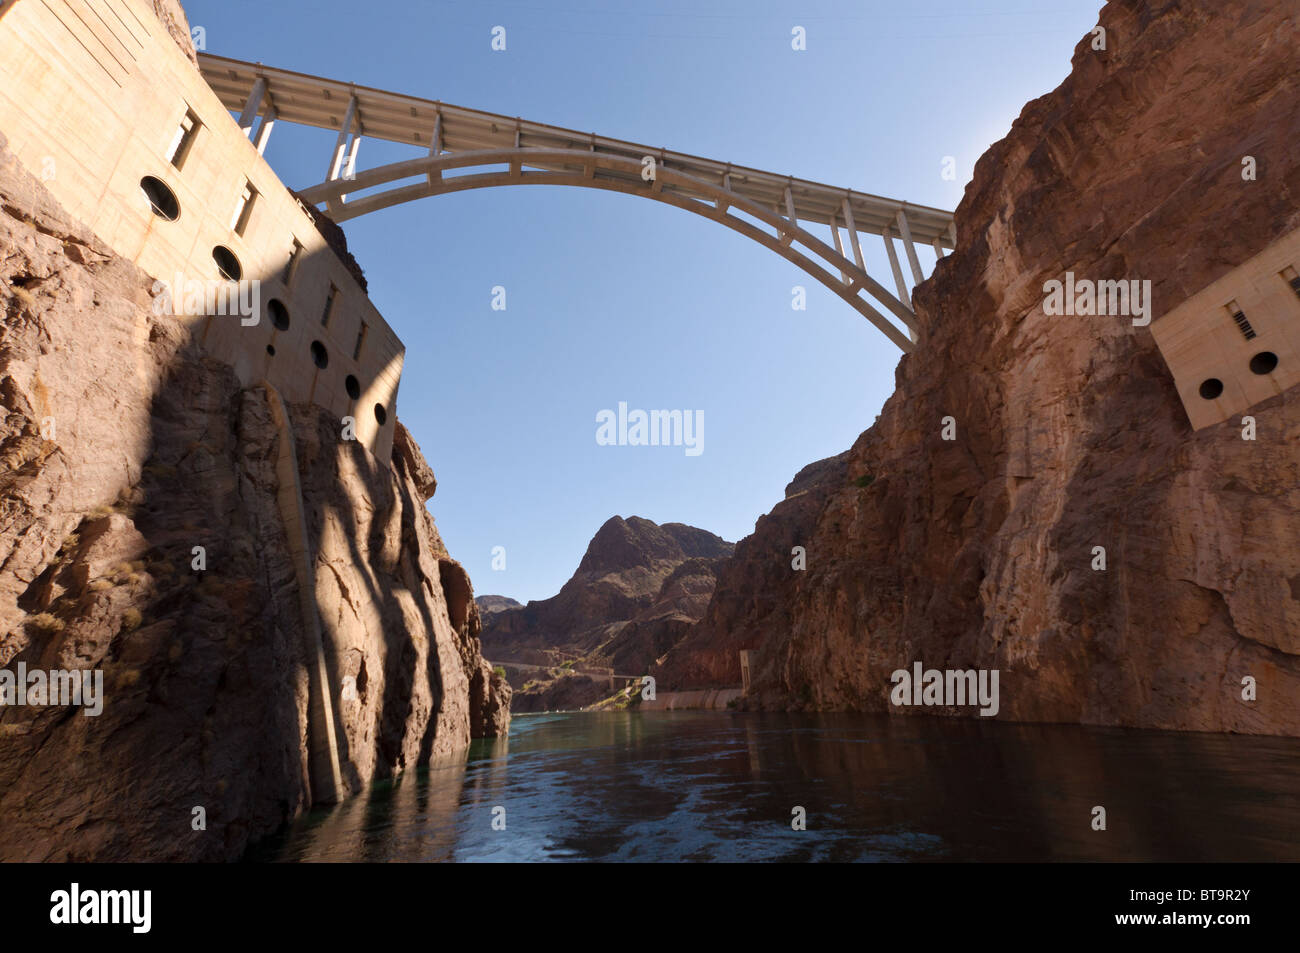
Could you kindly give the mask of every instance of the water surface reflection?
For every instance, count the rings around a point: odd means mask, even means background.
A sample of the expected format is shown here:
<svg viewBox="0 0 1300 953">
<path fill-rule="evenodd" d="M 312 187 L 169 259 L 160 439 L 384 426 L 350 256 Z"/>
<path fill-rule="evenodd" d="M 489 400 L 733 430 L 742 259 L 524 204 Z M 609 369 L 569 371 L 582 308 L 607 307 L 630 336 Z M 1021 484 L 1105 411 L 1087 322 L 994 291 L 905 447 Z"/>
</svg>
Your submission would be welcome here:
<svg viewBox="0 0 1300 953">
<path fill-rule="evenodd" d="M 1112 860 L 1169 861 L 1300 860 L 1300 740 L 1227 735 L 1004 724 L 943 718 L 693 712 L 516 715 L 508 741 L 476 742 L 466 760 L 422 769 L 330 810 L 315 812 L 249 855 L 255 860 L 442 861 L 585 859 L 620 860 L 963 861 Z M 1093 806 L 1107 808 L 1107 831 L 1091 830 Z M 808 830 L 790 830 L 795 805 L 807 809 Z M 491 828 L 495 806 L 506 808 L 506 831 Z"/>
</svg>

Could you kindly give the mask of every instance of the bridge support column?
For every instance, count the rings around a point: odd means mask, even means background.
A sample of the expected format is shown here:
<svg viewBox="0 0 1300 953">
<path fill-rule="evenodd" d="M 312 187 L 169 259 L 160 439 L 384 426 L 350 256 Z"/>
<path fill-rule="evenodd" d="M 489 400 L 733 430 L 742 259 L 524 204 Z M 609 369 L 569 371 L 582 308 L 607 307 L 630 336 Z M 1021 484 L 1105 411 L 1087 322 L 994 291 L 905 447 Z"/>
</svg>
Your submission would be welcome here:
<svg viewBox="0 0 1300 953">
<path fill-rule="evenodd" d="M 327 174 L 326 181 L 332 181 L 338 179 L 342 168 L 349 136 L 355 120 L 357 107 L 357 100 L 355 95 L 350 98 L 331 158 Z"/>
<path fill-rule="evenodd" d="M 898 293 L 899 300 L 910 309 L 912 309 L 910 294 L 906 285 L 894 245 L 891 228 L 887 225 L 882 228 L 881 233 Z"/>
<path fill-rule="evenodd" d="M 430 148 L 428 153 L 431 158 L 436 157 L 442 152 L 442 115 L 440 110 L 435 115 L 434 127 L 430 137 L 431 141 Z M 435 178 L 434 172 L 429 172 L 426 177 L 428 184 L 432 186 L 441 178 L 440 174 Z"/>
<path fill-rule="evenodd" d="M 845 222 L 856 263 L 860 270 L 866 273 L 866 267 L 849 199 L 845 197 L 842 206 Z"/>
<path fill-rule="evenodd" d="M 344 175 L 345 178 L 353 178 L 355 174 L 356 163 L 359 150 L 359 146 L 362 136 L 360 132 L 354 132 L 351 139 L 347 157 Z"/>
<path fill-rule="evenodd" d="M 900 209 L 897 215 L 900 236 L 902 237 L 905 252 L 916 284 L 922 283 L 925 279 L 916 251 L 909 224 L 904 211 Z"/>
<path fill-rule="evenodd" d="M 362 136 L 359 130 L 353 133 L 351 139 L 347 152 L 347 156 L 342 176 L 346 179 L 350 179 L 355 177 L 356 162 L 360 143 Z M 340 195 L 340 202 L 346 202 L 348 197 L 346 193 Z"/>
<path fill-rule="evenodd" d="M 267 89 L 267 83 L 264 77 L 259 77 L 253 87 L 238 121 L 238 125 L 247 135 L 251 135 L 251 131 Z"/>
<path fill-rule="evenodd" d="M 791 189 L 788 184 L 784 191 L 784 199 L 787 218 L 792 228 L 798 228 L 798 221 Z M 785 245 L 790 245 L 793 240 L 793 232 L 787 232 L 781 236 L 781 242 Z"/>
<path fill-rule="evenodd" d="M 263 117 L 254 140 L 254 144 L 259 155 L 263 155 L 271 132 L 278 117 L 277 111 L 272 107 Z"/>
<path fill-rule="evenodd" d="M 844 253 L 838 223 L 836 216 L 832 212 L 829 224 L 832 233 L 835 251 L 839 256 L 843 257 Z M 844 284 L 848 284 L 849 280 L 848 276 L 844 271 L 840 271 L 841 280 Z"/>
</svg>

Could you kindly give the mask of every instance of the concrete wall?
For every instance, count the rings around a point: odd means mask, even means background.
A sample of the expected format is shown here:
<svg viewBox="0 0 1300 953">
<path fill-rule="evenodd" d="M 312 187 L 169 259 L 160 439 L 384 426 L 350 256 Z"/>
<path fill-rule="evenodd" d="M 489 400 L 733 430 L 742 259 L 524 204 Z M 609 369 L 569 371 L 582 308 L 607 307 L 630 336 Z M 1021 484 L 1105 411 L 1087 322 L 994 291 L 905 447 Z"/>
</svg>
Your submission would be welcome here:
<svg viewBox="0 0 1300 953">
<path fill-rule="evenodd" d="M 655 700 L 639 702 L 635 710 L 642 711 L 675 710 L 725 710 L 730 702 L 739 700 L 744 697 L 744 689 L 712 689 L 674 692 L 657 692 Z"/>
<path fill-rule="evenodd" d="M 1300 229 L 1286 235 L 1249 260 L 1211 284 L 1151 324 L 1151 331 L 1174 377 L 1181 398 L 1194 429 L 1201 429 L 1247 412 L 1250 407 L 1300 383 L 1300 298 L 1282 273 L 1289 268 L 1300 272 Z M 1260 373 L 1251 369 L 1252 358 L 1267 353 L 1274 354 L 1278 362 L 1272 372 Z M 1227 307 L 1234 300 L 1255 337 L 1249 339 Z M 1223 385 L 1219 397 L 1202 397 L 1201 386 L 1212 379 Z"/>
<path fill-rule="evenodd" d="M 289 193 L 144 0 L 16 0 L 0 15 L 0 128 L 13 151 L 70 212 L 119 253 L 170 286 L 222 281 L 211 252 L 221 244 L 237 257 L 245 279 L 259 279 L 261 306 L 257 324 L 246 327 L 238 316 L 200 313 L 184 317 L 211 355 L 232 365 L 246 384 L 267 380 L 289 401 L 317 403 L 339 417 L 355 416 L 357 437 L 386 465 L 389 459 L 404 348 L 353 277 L 323 241 L 309 214 Z M 173 191 L 181 212 L 173 222 L 154 214 L 140 187 L 143 176 L 155 176 Z M 168 153 L 188 109 L 202 124 L 179 168 L 168 160 Z M 232 228 L 232 219 L 246 182 L 258 192 L 242 235 Z M 266 309 L 271 298 L 281 300 L 289 315 L 288 329 L 275 329 Z M 321 323 L 330 286 L 339 289 L 339 299 L 327 327 Z M 300 264 L 289 281 L 286 269 L 295 241 L 301 245 Z M 310 349 L 315 340 L 325 348 L 329 364 L 317 368 Z M 359 358 L 352 358 L 361 322 L 369 326 Z M 359 398 L 347 395 L 347 376 L 356 377 Z M 176 289 L 176 308 L 183 311 L 184 296 Z M 380 425 L 375 405 L 383 406 L 385 422 Z"/>
</svg>

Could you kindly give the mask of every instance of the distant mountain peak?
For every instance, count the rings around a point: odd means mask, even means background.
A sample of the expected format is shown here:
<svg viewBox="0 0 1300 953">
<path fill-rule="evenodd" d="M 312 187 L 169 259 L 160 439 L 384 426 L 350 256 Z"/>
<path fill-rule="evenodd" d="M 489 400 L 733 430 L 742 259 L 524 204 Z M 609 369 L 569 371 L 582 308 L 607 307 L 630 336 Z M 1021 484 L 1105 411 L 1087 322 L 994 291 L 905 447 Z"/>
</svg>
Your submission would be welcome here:
<svg viewBox="0 0 1300 953">
<path fill-rule="evenodd" d="M 657 524 L 650 520 L 636 516 L 626 518 L 615 516 L 603 523 L 590 542 L 574 577 L 606 574 L 637 568 L 650 568 L 664 562 L 677 562 L 696 556 L 712 558 L 730 555 L 735 545 L 707 531 L 680 523 Z"/>
<path fill-rule="evenodd" d="M 733 554 L 735 545 L 708 531 L 681 523 L 659 524 L 638 516 L 614 516 L 604 522 L 594 534 L 576 571 L 555 596 L 523 605 L 499 596 L 480 597 L 478 602 L 483 621 L 483 649 L 494 659 L 519 658 L 519 654 L 562 646 L 584 653 L 607 641 L 614 631 L 649 612 L 653 617 L 699 617 L 711 593 L 716 564 Z"/>
<path fill-rule="evenodd" d="M 521 603 L 514 599 L 506 596 L 488 594 L 476 597 L 475 602 L 478 606 L 481 614 L 485 615 L 510 609 L 523 607 Z"/>
</svg>

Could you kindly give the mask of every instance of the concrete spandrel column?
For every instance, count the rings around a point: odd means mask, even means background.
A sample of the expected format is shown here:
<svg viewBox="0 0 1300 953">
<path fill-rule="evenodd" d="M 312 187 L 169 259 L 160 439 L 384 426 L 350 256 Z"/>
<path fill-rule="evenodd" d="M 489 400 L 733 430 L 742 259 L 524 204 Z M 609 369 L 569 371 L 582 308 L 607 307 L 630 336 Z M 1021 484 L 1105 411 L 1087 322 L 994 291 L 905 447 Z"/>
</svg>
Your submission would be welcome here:
<svg viewBox="0 0 1300 953">
<path fill-rule="evenodd" d="M 829 223 L 832 233 L 835 250 L 840 257 L 844 257 L 843 248 L 838 223 L 833 213 Z M 844 284 L 848 284 L 849 280 L 848 276 L 844 271 L 840 271 L 841 280 Z"/>
<path fill-rule="evenodd" d="M 263 155 L 271 132 L 278 117 L 276 110 L 271 109 L 263 118 L 255 138 L 254 143 L 259 155 Z"/>
<path fill-rule="evenodd" d="M 339 176 L 341 171 L 349 136 L 352 130 L 357 110 L 357 98 L 353 95 L 349 100 L 332 155 L 327 175 L 327 181 L 335 181 Z"/>
<path fill-rule="evenodd" d="M 865 273 L 867 269 L 849 199 L 845 198 L 842 204 L 844 218 L 855 260 L 859 269 Z"/>
<path fill-rule="evenodd" d="M 891 231 L 888 225 L 882 228 L 882 237 L 898 292 L 899 300 L 911 310 L 912 309 L 910 293 L 906 285 L 894 245 Z"/>
<path fill-rule="evenodd" d="M 904 211 L 900 209 L 897 215 L 897 219 L 899 230 L 915 283 L 919 284 L 925 280 L 916 251 L 908 221 Z"/>
<path fill-rule="evenodd" d="M 260 108 L 267 89 L 267 83 L 264 77 L 259 77 L 253 87 L 238 121 L 238 125 L 246 134 L 251 134 L 252 127 Z"/>
</svg>

